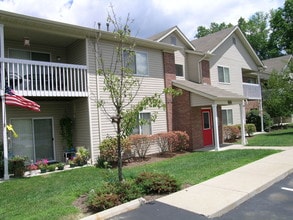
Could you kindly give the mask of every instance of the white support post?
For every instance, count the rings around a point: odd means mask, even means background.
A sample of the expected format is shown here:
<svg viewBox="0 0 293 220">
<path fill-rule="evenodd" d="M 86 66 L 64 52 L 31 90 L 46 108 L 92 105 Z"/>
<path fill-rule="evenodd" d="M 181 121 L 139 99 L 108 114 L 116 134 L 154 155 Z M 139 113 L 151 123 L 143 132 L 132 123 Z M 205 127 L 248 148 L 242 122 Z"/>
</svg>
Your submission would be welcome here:
<svg viewBox="0 0 293 220">
<path fill-rule="evenodd" d="M 241 143 L 242 145 L 246 145 L 247 143 L 246 137 L 245 126 L 245 109 L 244 102 L 243 100 L 241 104 L 239 104 L 240 108 L 241 124 Z"/>
<path fill-rule="evenodd" d="M 5 78 L 4 73 L 5 75 L 4 67 L 4 63 L 2 62 L 0 63 L 1 65 L 1 90 L 2 118 L 3 139 L 3 140 L 4 168 L 4 179 L 7 180 L 9 179 L 8 166 L 8 145 L 7 141 L 6 124 L 6 115 L 5 96 Z M 0 26 L 0 58 L 4 58 L 4 27 L 1 23 Z"/>
<path fill-rule="evenodd" d="M 212 104 L 213 118 L 213 124 L 214 136 L 214 140 L 215 150 L 218 151 L 220 150 L 219 139 L 218 123 L 217 105 L 218 104 Z"/>
<path fill-rule="evenodd" d="M 261 132 L 264 132 L 264 123 L 263 112 L 262 99 L 259 101 L 259 107 L 260 111 L 259 109 L 261 121 Z"/>
</svg>

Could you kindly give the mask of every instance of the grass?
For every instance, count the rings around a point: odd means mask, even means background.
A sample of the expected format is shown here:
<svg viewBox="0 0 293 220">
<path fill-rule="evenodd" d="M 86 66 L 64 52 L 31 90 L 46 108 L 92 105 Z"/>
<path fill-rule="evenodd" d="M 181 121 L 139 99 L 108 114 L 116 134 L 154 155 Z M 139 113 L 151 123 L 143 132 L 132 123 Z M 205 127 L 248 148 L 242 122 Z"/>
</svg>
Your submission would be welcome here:
<svg viewBox="0 0 293 220">
<path fill-rule="evenodd" d="M 293 146 L 293 127 L 290 127 L 286 129 L 281 129 L 264 134 L 260 134 L 255 136 L 248 139 L 248 143 L 247 146 Z"/>
<path fill-rule="evenodd" d="M 19 219 L 79 219 L 81 214 L 79 210 L 73 206 L 73 202 L 80 196 L 88 192 L 92 189 L 99 188 L 105 179 L 105 170 L 92 167 L 86 167 L 79 169 L 74 169 L 67 171 L 29 178 L 13 179 L 0 184 L 0 219 L 10 219 L 8 220 Z M 250 149 L 246 150 L 230 150 L 218 152 L 197 152 L 179 156 L 174 158 L 167 159 L 163 161 L 151 164 L 129 168 L 124 168 L 124 172 L 125 178 L 131 178 L 143 171 L 151 171 L 171 174 L 182 184 L 196 184 L 203 181 L 269 155 L 279 151 L 273 150 L 259 150 Z M 116 170 L 113 170 L 113 175 L 116 176 Z"/>
</svg>

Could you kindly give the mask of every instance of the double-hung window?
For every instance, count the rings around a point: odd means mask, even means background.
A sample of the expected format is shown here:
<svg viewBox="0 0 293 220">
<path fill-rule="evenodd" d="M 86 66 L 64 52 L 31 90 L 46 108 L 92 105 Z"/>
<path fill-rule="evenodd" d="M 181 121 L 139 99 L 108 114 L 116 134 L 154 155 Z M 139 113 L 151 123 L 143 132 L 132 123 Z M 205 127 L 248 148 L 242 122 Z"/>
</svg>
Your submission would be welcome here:
<svg viewBox="0 0 293 220">
<path fill-rule="evenodd" d="M 176 70 L 176 76 L 183 76 L 183 65 L 177 64 L 175 64 Z"/>
<path fill-rule="evenodd" d="M 229 69 L 228 67 L 218 66 L 218 78 L 219 82 L 226 83 L 230 83 L 230 78 Z"/>
<path fill-rule="evenodd" d="M 137 118 L 138 124 L 137 122 L 137 127 L 134 128 L 132 133 L 135 134 L 139 134 L 150 135 L 152 133 L 151 126 L 151 114 L 149 113 L 143 112 L 145 113 L 139 113 L 138 120 Z M 138 123 L 141 122 L 143 123 Z"/>
<path fill-rule="evenodd" d="M 222 110 L 222 121 L 223 125 L 232 125 L 233 123 L 233 114 L 232 109 L 225 109 L 227 110 Z"/>
<path fill-rule="evenodd" d="M 142 76 L 146 76 L 149 74 L 148 71 L 148 56 L 147 52 L 137 51 L 133 52 L 135 53 L 124 52 L 123 56 L 124 58 L 124 65 L 132 70 L 132 73 L 136 75 Z"/>
</svg>

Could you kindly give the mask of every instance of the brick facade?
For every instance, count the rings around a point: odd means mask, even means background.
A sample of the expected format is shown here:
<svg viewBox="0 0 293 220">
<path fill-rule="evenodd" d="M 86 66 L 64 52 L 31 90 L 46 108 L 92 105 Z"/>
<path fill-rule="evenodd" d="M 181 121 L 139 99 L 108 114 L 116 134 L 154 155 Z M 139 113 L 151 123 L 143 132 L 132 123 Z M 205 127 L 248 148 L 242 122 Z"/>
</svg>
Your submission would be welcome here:
<svg viewBox="0 0 293 220">
<path fill-rule="evenodd" d="M 202 60 L 201 63 L 202 80 L 202 83 L 205 84 L 211 85 L 210 72 L 210 70 L 209 61 L 205 60 Z"/>
<path fill-rule="evenodd" d="M 175 58 L 173 53 L 171 53 L 163 52 L 164 73 L 165 87 L 165 88 L 173 86 L 172 85 L 172 80 L 176 80 L 176 79 Z M 172 121 L 173 113 L 173 99 L 171 95 L 166 95 L 166 102 L 167 122 L 167 129 L 168 131 L 172 131 L 173 125 L 173 119 Z"/>
<path fill-rule="evenodd" d="M 245 105 L 245 109 L 246 113 L 253 109 L 259 109 L 260 105 L 259 106 L 259 101 L 257 100 L 252 100 L 248 101 Z"/>
</svg>

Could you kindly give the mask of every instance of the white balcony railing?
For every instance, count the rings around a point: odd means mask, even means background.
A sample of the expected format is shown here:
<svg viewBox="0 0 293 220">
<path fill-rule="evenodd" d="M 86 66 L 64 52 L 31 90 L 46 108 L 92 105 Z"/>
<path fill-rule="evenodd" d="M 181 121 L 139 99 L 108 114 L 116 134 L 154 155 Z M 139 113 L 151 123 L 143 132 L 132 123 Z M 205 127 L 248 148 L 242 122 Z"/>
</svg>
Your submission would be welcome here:
<svg viewBox="0 0 293 220">
<path fill-rule="evenodd" d="M 3 58 L 0 58 L 1 68 L 1 77 L 4 73 L 5 86 L 8 86 L 16 91 L 19 95 L 28 96 L 53 96 L 76 97 L 84 97 L 88 96 L 87 73 L 87 68 L 83 65 L 77 65 L 57 63 L 33 61 L 27 60 Z"/>
<path fill-rule="evenodd" d="M 244 95 L 247 99 L 254 99 L 258 100 L 262 99 L 261 90 L 261 86 L 258 84 L 247 83 L 243 83 L 243 87 Z"/>
</svg>

